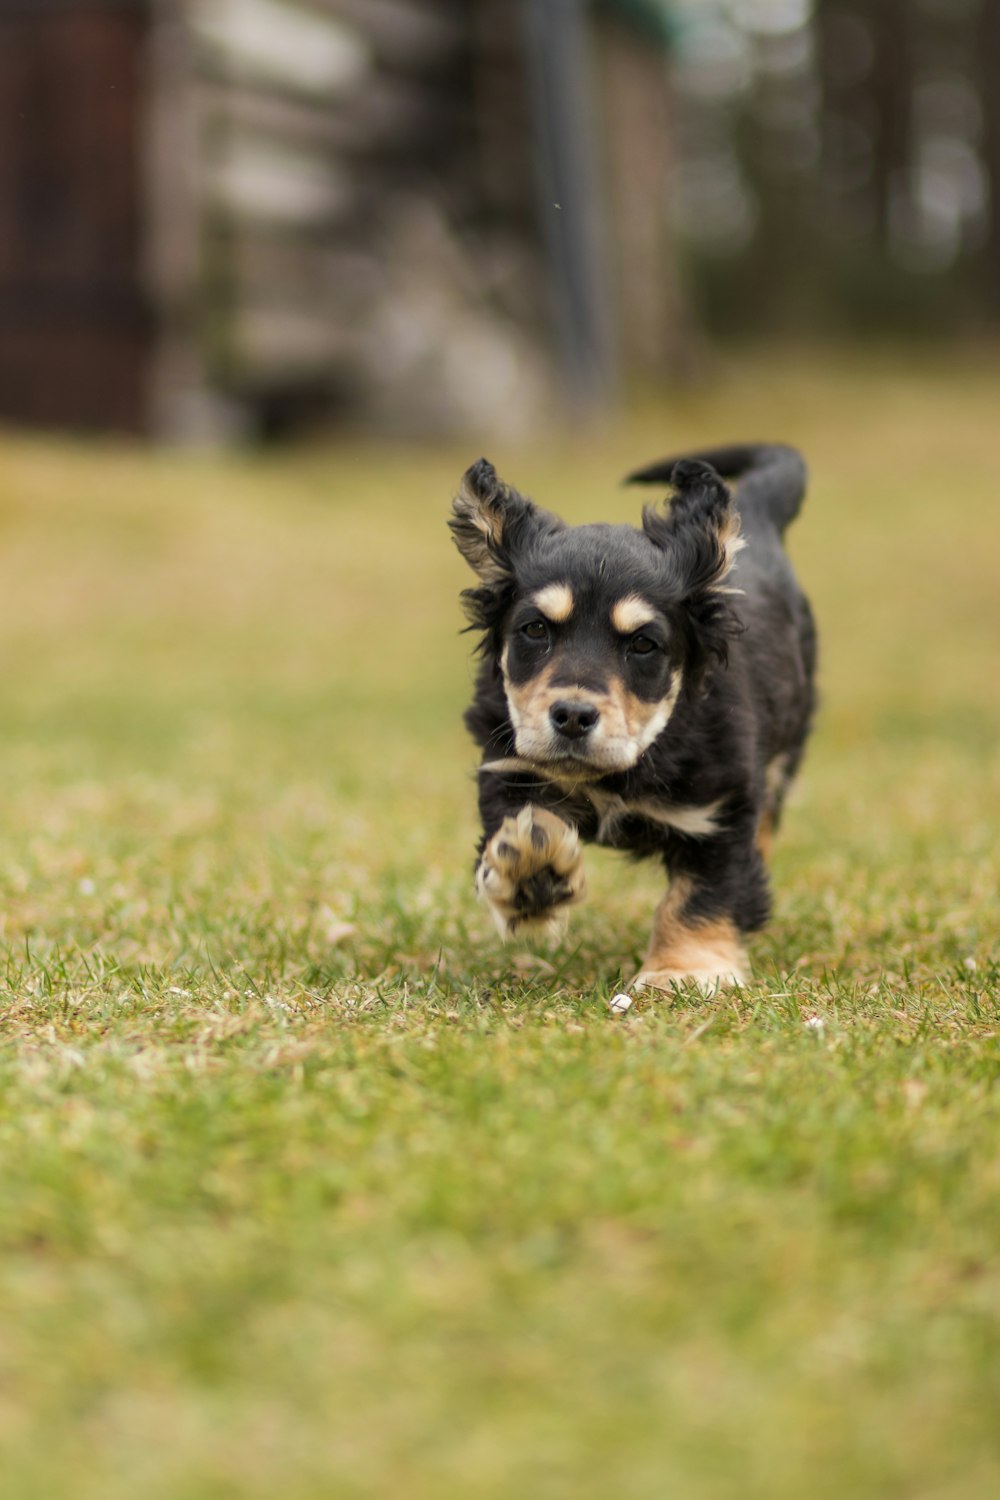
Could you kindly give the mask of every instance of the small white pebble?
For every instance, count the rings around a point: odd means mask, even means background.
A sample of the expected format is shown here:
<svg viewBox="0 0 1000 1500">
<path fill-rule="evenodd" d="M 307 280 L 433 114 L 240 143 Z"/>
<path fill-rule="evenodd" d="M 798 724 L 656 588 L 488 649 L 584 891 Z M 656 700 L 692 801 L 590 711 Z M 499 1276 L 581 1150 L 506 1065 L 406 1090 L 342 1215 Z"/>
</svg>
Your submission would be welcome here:
<svg viewBox="0 0 1000 1500">
<path fill-rule="evenodd" d="M 624 992 L 620 992 L 612 997 L 609 1003 L 610 1008 L 613 1013 L 622 1014 L 628 1011 L 633 1003 L 633 997 Z"/>
<path fill-rule="evenodd" d="M 822 1033 L 825 1028 L 825 1022 L 818 1016 L 813 1015 L 805 1019 L 804 1024 L 806 1028 L 818 1033 Z"/>
</svg>

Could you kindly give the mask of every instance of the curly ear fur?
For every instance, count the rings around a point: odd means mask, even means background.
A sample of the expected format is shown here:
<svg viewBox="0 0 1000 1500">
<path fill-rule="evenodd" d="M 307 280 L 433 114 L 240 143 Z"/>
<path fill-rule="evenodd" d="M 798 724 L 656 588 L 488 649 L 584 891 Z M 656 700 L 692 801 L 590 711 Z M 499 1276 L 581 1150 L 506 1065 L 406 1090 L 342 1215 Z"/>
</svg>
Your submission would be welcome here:
<svg viewBox="0 0 1000 1500">
<path fill-rule="evenodd" d="M 565 525 L 559 518 L 541 509 L 499 478 L 491 463 L 482 457 L 466 471 L 454 500 L 449 524 L 456 546 L 480 579 L 480 586 L 463 591 L 462 598 L 471 627 L 489 631 L 496 627 L 509 602 L 514 584 L 514 568 L 517 556 L 539 536 L 562 529 Z"/>
<path fill-rule="evenodd" d="M 503 536 L 505 524 L 520 507 L 527 503 L 499 479 L 494 468 L 484 457 L 466 470 L 452 504 L 452 517 L 448 524 L 456 545 L 465 559 L 485 583 L 495 582 L 506 569 L 503 551 Z"/>
<path fill-rule="evenodd" d="M 684 459 L 675 465 L 670 478 L 676 492 L 667 512 L 648 506 L 643 511 L 643 528 L 647 536 L 662 550 L 673 571 L 673 586 L 687 618 L 696 644 L 724 665 L 728 657 L 728 641 L 741 632 L 742 626 L 724 597 L 741 591 L 725 587 L 725 580 L 745 543 L 740 533 L 740 518 L 734 507 L 730 491 L 710 464 Z"/>
</svg>

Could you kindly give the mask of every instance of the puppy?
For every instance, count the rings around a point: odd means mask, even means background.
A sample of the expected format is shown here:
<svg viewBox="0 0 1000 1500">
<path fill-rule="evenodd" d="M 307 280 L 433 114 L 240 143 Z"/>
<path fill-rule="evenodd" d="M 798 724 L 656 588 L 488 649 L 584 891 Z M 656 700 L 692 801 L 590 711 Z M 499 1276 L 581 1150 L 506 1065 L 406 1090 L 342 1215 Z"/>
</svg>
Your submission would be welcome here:
<svg viewBox="0 0 1000 1500">
<path fill-rule="evenodd" d="M 800 762 L 813 715 L 816 638 L 812 615 L 782 548 L 782 534 L 799 509 L 806 482 L 801 456 L 783 445 L 736 445 L 641 468 L 629 482 L 673 486 L 670 506 L 645 508 L 640 529 L 625 524 L 570 527 L 502 482 L 484 458 L 465 473 L 449 522 L 455 542 L 479 581 L 462 596 L 472 628 L 481 632 L 481 667 L 466 724 L 485 754 L 477 776 L 483 824 L 475 884 L 503 936 L 555 922 L 585 891 L 580 840 L 662 860 L 670 884 L 655 913 L 649 950 L 635 985 L 664 989 L 688 980 L 710 990 L 749 978 L 745 935 L 764 926 L 771 909 L 766 861 L 788 787 Z M 737 480 L 738 512 L 725 478 Z"/>
</svg>

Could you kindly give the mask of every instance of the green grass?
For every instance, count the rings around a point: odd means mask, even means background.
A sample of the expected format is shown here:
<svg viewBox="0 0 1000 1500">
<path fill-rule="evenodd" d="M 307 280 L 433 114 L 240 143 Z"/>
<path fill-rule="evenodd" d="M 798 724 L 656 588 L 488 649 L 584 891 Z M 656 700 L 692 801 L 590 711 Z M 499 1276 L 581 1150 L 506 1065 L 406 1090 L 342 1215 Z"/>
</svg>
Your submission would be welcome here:
<svg viewBox="0 0 1000 1500">
<path fill-rule="evenodd" d="M 0 1448 L 5 1496 L 89 1500 L 359 1497 L 747 1500 L 976 1500 L 1000 1492 L 1000 982 L 997 945 L 1000 740 L 996 362 L 955 359 L 944 365 L 753 363 L 705 392 L 650 401 L 607 429 L 490 455 L 507 476 L 574 520 L 632 517 L 638 501 L 615 486 L 626 467 L 687 443 L 757 434 L 800 442 L 813 462 L 814 488 L 791 545 L 822 625 L 824 712 L 775 857 L 776 920 L 753 944 L 756 983 L 733 996 L 642 1000 L 617 1020 L 606 1004 L 642 953 L 659 878 L 591 852 L 591 898 L 557 952 L 500 951 L 470 893 L 475 756 L 459 724 L 472 673 L 455 595 L 467 579 L 443 528 L 448 499 L 476 444 L 455 452 L 344 445 L 270 459 L 200 458 L 7 437 L 0 444 L 2 808 L 0 823 Z"/>
</svg>

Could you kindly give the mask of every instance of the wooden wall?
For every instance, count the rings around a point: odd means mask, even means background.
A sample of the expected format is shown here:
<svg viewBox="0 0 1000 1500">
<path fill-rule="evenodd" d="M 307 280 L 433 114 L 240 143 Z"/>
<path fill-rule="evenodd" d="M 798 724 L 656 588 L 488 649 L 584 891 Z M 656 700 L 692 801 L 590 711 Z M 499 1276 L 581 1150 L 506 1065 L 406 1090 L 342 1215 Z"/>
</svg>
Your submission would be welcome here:
<svg viewBox="0 0 1000 1500">
<path fill-rule="evenodd" d="M 95 1 L 67 7 L 36 0 L 31 5 L 0 0 L 0 418 L 36 423 L 138 429 L 144 423 L 146 362 L 153 334 L 152 313 L 141 283 L 142 199 L 139 122 L 142 108 L 142 50 L 147 21 L 144 7 Z"/>
<path fill-rule="evenodd" d="M 0 420 L 143 431 L 171 438 L 295 428 L 298 413 L 441 430 L 521 405 L 533 413 L 560 383 L 553 366 L 552 283 L 541 220 L 553 209 L 539 180 L 538 100 L 532 98 L 521 0 L 230 0 L 0 0 Z M 678 296 L 666 273 L 664 76 L 661 56 L 611 21 L 595 29 L 594 114 L 607 169 L 591 206 L 609 239 L 611 273 L 595 299 L 620 326 L 626 369 L 655 373 L 669 357 Z M 457 385 L 452 365 L 467 363 Z"/>
</svg>

